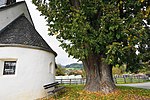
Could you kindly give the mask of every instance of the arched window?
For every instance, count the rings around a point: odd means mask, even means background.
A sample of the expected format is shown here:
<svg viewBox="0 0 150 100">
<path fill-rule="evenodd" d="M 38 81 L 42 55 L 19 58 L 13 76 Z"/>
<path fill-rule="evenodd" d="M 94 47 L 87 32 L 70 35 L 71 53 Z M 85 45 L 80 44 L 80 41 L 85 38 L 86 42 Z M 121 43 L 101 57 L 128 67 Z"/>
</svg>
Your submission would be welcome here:
<svg viewBox="0 0 150 100">
<path fill-rule="evenodd" d="M 49 67 L 49 73 L 52 73 L 53 68 L 52 67 L 52 62 L 50 62 Z"/>
</svg>

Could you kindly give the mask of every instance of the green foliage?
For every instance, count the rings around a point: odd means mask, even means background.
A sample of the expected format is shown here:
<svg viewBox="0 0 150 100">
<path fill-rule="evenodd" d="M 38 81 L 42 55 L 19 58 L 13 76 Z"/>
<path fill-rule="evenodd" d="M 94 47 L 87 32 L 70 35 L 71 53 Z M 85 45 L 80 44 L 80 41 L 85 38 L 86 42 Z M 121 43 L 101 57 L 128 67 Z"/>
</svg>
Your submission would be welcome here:
<svg viewBox="0 0 150 100">
<path fill-rule="evenodd" d="M 147 74 L 149 72 L 150 75 L 150 66 L 149 62 L 145 62 L 142 67 L 139 71 L 139 72 Z"/>
<path fill-rule="evenodd" d="M 150 71 L 146 71 L 145 73 L 149 78 L 150 76 Z"/>
<path fill-rule="evenodd" d="M 126 66 L 125 65 L 121 66 L 117 65 L 113 67 L 112 70 L 113 75 L 118 74 L 116 75 L 120 75 L 126 73 Z"/>
<path fill-rule="evenodd" d="M 121 74 L 121 69 L 120 69 L 117 67 L 113 67 L 112 71 L 113 75 L 118 74 L 116 75 L 121 75 L 122 73 Z"/>
<path fill-rule="evenodd" d="M 56 74 L 56 76 L 64 76 L 65 74 L 65 68 L 61 68 L 63 67 L 61 65 L 57 65 Z"/>
<path fill-rule="evenodd" d="M 150 55 L 149 48 L 150 44 L 150 40 L 149 29 L 146 24 L 145 19 L 149 25 L 150 13 L 150 4 L 149 0 L 49 0 L 47 3 L 46 0 L 31 0 L 37 7 L 37 8 L 45 18 L 47 20 L 49 28 L 49 35 L 57 35 L 57 39 L 61 42 L 61 47 L 70 55 L 82 61 L 90 56 L 91 54 L 98 55 L 104 59 L 107 63 L 113 66 L 117 64 L 121 65 L 126 63 L 127 67 L 127 70 L 136 71 L 134 70 L 140 68 L 139 60 L 141 59 L 148 62 Z M 140 51 L 138 55 L 136 54 L 137 50 Z"/>
</svg>

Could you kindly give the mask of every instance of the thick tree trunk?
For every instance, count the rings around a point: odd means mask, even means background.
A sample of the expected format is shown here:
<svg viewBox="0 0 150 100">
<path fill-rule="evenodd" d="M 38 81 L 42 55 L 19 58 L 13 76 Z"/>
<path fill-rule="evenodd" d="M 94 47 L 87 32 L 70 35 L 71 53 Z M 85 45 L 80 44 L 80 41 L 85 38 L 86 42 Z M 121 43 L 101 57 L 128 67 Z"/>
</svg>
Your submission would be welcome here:
<svg viewBox="0 0 150 100">
<path fill-rule="evenodd" d="M 115 88 L 116 87 L 113 81 L 112 72 L 112 67 L 108 65 L 104 62 L 103 63 L 102 57 L 94 55 L 90 55 L 87 59 L 82 61 L 84 66 L 84 68 L 86 72 L 86 81 L 85 90 L 89 91 L 94 92 L 100 91 L 104 93 L 108 93 L 112 92 Z"/>
</svg>

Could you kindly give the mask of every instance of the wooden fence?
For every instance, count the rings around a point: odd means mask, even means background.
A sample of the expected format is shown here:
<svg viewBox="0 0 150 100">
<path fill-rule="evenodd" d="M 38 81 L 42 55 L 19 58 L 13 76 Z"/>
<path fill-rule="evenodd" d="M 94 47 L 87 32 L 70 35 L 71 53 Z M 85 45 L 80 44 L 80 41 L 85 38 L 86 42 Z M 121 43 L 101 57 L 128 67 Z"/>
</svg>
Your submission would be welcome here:
<svg viewBox="0 0 150 100">
<path fill-rule="evenodd" d="M 114 76 L 113 79 L 114 77 L 114 81 L 117 85 L 118 82 L 118 84 L 127 83 L 134 83 L 147 82 L 145 81 L 149 80 L 147 76 L 143 75 L 135 76 L 134 75 L 128 76 L 122 75 L 124 76 Z"/>
<path fill-rule="evenodd" d="M 140 76 L 114 76 L 114 81 L 116 84 L 131 83 L 135 83 L 146 82 L 148 79 L 148 77 L 144 76 L 146 77 Z M 86 83 L 86 79 L 84 78 L 76 78 L 78 79 L 73 78 L 71 79 L 57 79 L 55 80 L 61 84 L 85 84 Z"/>
<path fill-rule="evenodd" d="M 75 79 L 76 78 L 72 79 L 57 79 L 55 80 L 61 84 L 85 84 L 86 80 L 85 78 L 81 78 Z"/>
</svg>

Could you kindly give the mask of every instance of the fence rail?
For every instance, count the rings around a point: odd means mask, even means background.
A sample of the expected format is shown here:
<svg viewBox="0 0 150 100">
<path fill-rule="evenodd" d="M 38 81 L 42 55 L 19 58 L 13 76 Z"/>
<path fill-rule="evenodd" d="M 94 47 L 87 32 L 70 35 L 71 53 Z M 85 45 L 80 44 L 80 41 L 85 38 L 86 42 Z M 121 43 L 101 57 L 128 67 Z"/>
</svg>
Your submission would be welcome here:
<svg viewBox="0 0 150 100">
<path fill-rule="evenodd" d="M 57 79 L 55 80 L 61 84 L 85 84 L 86 80 L 85 78 L 80 78 L 76 79 Z"/>
<path fill-rule="evenodd" d="M 113 78 L 115 83 L 117 84 L 130 83 L 134 83 L 145 82 L 149 79 L 148 78 L 146 75 L 145 77 L 141 76 L 114 76 Z M 74 78 L 70 79 L 57 79 L 55 80 L 61 84 L 85 84 L 86 83 L 86 79 L 84 78 L 79 78 L 75 79 L 77 78 Z"/>
</svg>

